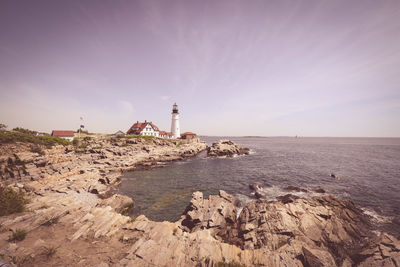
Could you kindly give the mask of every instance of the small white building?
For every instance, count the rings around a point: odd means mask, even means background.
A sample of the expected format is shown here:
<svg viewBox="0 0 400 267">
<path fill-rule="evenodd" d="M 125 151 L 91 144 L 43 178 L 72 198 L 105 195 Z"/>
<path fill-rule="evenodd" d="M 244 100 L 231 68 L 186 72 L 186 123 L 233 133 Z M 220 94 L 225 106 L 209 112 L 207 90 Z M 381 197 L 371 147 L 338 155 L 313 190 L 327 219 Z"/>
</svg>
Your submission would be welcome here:
<svg viewBox="0 0 400 267">
<path fill-rule="evenodd" d="M 159 137 L 162 138 L 172 139 L 173 137 L 173 136 L 171 132 L 161 131 L 159 133 Z"/>
<path fill-rule="evenodd" d="M 53 130 L 51 135 L 56 137 L 60 137 L 68 140 L 71 141 L 74 139 L 74 131 L 68 130 Z"/>
</svg>

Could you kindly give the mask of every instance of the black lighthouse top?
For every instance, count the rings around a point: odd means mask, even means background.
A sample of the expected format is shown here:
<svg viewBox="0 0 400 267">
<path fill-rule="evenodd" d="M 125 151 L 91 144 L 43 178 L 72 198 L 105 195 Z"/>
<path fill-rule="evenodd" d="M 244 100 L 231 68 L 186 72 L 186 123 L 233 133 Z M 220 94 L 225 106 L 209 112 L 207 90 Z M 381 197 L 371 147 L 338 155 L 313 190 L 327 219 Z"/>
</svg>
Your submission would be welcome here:
<svg viewBox="0 0 400 267">
<path fill-rule="evenodd" d="M 176 103 L 173 105 L 173 108 L 172 113 L 174 113 L 179 114 L 178 109 L 178 107 Z"/>
</svg>

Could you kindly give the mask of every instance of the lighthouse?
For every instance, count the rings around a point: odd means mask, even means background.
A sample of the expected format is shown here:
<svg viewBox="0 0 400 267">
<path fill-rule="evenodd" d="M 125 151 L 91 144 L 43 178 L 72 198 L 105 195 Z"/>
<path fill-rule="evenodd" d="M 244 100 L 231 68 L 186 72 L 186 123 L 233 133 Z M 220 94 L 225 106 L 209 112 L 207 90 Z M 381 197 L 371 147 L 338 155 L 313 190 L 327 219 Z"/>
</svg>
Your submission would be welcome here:
<svg viewBox="0 0 400 267">
<path fill-rule="evenodd" d="M 173 106 L 172 113 L 171 130 L 174 139 L 175 138 L 179 138 L 180 136 L 179 116 L 178 107 L 176 103 Z"/>
</svg>

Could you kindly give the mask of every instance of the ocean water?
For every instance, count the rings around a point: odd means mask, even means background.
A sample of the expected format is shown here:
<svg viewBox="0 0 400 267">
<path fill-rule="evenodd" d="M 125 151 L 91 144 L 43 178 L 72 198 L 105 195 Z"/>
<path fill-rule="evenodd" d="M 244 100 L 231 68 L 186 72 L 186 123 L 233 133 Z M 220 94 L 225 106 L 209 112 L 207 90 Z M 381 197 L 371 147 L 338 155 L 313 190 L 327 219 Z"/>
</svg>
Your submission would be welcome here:
<svg viewBox="0 0 400 267">
<path fill-rule="evenodd" d="M 217 194 L 220 188 L 234 195 L 244 203 L 254 199 L 248 184 L 256 183 L 265 184 L 264 194 L 270 199 L 289 193 L 282 189 L 289 185 L 302 187 L 310 191 L 317 187 L 323 188 L 328 194 L 351 200 L 357 204 L 379 224 L 380 229 L 400 237 L 400 138 L 304 138 L 282 137 L 229 137 L 230 140 L 250 148 L 252 154 L 233 158 L 206 158 L 206 152 L 184 161 L 172 163 L 163 168 L 125 173 L 120 188 L 120 193 L 133 197 L 136 207 L 133 215 L 145 214 L 148 218 L 158 221 L 166 220 L 173 221 L 178 219 L 188 204 L 194 191 L 202 191 L 206 197 L 211 194 Z M 224 137 L 202 137 L 209 144 Z M 338 178 L 332 178 L 330 173 L 335 173 Z M 306 196 L 316 193 L 299 193 Z"/>
</svg>

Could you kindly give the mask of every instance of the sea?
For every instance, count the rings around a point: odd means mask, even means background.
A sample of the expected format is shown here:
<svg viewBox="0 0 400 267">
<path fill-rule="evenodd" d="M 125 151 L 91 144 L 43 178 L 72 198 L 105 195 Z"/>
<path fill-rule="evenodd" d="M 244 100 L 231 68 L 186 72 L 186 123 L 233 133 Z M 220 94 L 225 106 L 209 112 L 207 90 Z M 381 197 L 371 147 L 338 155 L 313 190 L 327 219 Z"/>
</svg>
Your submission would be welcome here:
<svg viewBox="0 0 400 267">
<path fill-rule="evenodd" d="M 133 198 L 135 205 L 132 216 L 143 214 L 155 221 L 177 221 L 189 203 L 193 192 L 201 190 L 206 198 L 211 194 L 218 194 L 218 190 L 224 190 L 238 198 L 243 205 L 256 199 L 249 185 L 255 183 L 263 185 L 264 193 L 269 200 L 273 200 L 278 196 L 287 194 L 284 188 L 288 186 L 296 186 L 307 190 L 308 192 L 293 193 L 305 197 L 319 194 L 313 191 L 317 188 L 323 188 L 327 194 L 353 201 L 376 222 L 380 230 L 388 232 L 399 238 L 400 234 L 400 138 L 349 138 L 307 137 L 214 137 L 209 136 L 200 138 L 209 145 L 220 139 L 228 139 L 251 149 L 251 154 L 230 158 L 207 158 L 205 151 L 192 158 L 170 163 L 166 167 L 149 170 L 143 170 L 124 173 L 119 192 Z"/>
</svg>

